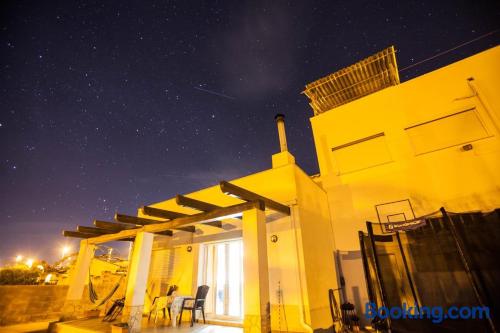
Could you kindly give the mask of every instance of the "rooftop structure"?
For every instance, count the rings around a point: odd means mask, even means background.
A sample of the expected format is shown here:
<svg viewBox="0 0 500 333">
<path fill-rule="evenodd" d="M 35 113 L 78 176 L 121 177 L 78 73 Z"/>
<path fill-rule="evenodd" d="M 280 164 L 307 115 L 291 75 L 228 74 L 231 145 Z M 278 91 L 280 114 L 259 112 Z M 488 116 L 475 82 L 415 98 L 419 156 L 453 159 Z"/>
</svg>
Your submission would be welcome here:
<svg viewBox="0 0 500 333">
<path fill-rule="evenodd" d="M 306 88 L 304 92 L 310 100 L 310 105 L 313 109 L 315 115 L 320 114 L 347 103 L 380 90 L 400 83 L 396 59 L 394 46 L 392 46 L 356 63 L 306 85 Z"/>
</svg>

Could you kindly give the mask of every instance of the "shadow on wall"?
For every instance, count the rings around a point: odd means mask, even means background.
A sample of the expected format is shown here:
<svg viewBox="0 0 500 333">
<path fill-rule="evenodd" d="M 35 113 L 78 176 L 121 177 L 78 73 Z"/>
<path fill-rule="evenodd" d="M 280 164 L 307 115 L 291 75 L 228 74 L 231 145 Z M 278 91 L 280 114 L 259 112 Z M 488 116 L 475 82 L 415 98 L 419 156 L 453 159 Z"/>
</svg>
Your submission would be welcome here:
<svg viewBox="0 0 500 333">
<path fill-rule="evenodd" d="M 361 251 L 338 251 L 338 257 L 339 274 L 341 278 L 341 282 L 344 281 L 344 288 L 342 292 L 342 303 L 348 302 L 354 304 L 357 316 L 359 317 L 361 326 L 369 325 L 369 322 L 365 319 L 364 312 L 365 308 L 364 304 L 368 301 L 368 297 L 366 284 L 363 267 Z"/>
</svg>

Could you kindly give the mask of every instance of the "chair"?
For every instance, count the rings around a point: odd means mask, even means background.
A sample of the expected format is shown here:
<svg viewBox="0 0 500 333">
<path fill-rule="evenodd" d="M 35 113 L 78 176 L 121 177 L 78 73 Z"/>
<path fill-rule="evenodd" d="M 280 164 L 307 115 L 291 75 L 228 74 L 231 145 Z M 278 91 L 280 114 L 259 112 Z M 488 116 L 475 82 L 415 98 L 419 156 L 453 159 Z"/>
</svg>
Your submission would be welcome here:
<svg viewBox="0 0 500 333">
<path fill-rule="evenodd" d="M 198 287 L 196 295 L 194 298 L 190 297 L 183 299 L 180 313 L 179 322 L 180 327 L 182 320 L 182 315 L 184 310 L 189 310 L 192 312 L 191 317 L 191 328 L 196 320 L 196 310 L 201 310 L 203 318 L 203 322 L 206 323 L 204 310 L 205 302 L 209 290 L 209 286 L 203 285 Z M 189 302 L 193 305 L 188 305 Z"/>
<path fill-rule="evenodd" d="M 170 321 L 171 319 L 171 311 L 170 309 L 174 294 L 178 289 L 178 286 L 176 285 L 172 285 L 167 292 L 167 308 L 169 316 Z"/>
<path fill-rule="evenodd" d="M 166 317 L 165 309 L 167 308 L 168 309 L 169 317 L 170 319 L 170 306 L 169 301 L 171 304 L 170 296 L 179 288 L 175 285 L 171 285 L 173 286 L 170 286 L 167 292 L 166 296 L 158 296 L 154 298 L 152 303 L 151 308 L 148 319 L 148 322 L 151 318 L 152 313 L 155 312 L 155 324 L 157 320 L 157 314 L 161 309 L 163 312 L 163 318 L 167 318 Z"/>
<path fill-rule="evenodd" d="M 111 322 L 113 321 L 121 314 L 124 307 L 125 297 L 124 297 L 114 301 L 111 307 L 106 312 L 104 317 L 102 321 L 106 321 Z"/>
</svg>

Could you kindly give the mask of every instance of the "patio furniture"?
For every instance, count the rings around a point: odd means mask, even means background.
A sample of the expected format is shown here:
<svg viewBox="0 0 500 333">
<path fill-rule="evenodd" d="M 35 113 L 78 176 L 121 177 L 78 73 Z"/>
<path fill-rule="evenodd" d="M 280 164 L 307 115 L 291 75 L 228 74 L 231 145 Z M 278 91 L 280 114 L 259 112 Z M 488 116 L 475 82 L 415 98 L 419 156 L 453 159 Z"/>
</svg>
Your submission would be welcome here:
<svg viewBox="0 0 500 333">
<path fill-rule="evenodd" d="M 124 297 L 114 301 L 112 306 L 108 310 L 105 315 L 102 321 L 105 321 L 109 322 L 114 321 L 121 313 L 123 309 L 125 300 L 125 297 Z"/>
<path fill-rule="evenodd" d="M 158 296 L 154 298 L 148 318 L 148 321 L 150 321 L 151 317 L 152 314 L 155 313 L 155 317 L 154 322 L 156 323 L 158 315 L 158 312 L 161 311 L 163 312 L 163 317 L 165 320 L 166 316 L 165 310 L 167 306 L 167 296 Z"/>
<path fill-rule="evenodd" d="M 159 311 L 163 311 L 163 318 L 167 318 L 166 317 L 165 309 L 168 309 L 169 317 L 171 320 L 170 306 L 172 302 L 172 298 L 173 294 L 177 291 L 178 287 L 175 285 L 171 285 L 173 286 L 170 286 L 167 292 L 166 296 L 158 296 L 154 298 L 152 303 L 151 310 L 149 314 L 148 321 L 151 319 L 151 316 L 154 311 L 155 313 L 155 324 L 157 320 L 157 315 Z"/>
<path fill-rule="evenodd" d="M 184 310 L 191 310 L 191 325 L 192 327 L 196 319 L 196 310 L 201 310 L 203 318 L 203 322 L 206 323 L 204 310 L 205 302 L 208 292 L 210 286 L 204 285 L 198 287 L 196 295 L 194 298 L 188 297 L 183 298 L 181 307 L 180 311 L 179 324 L 180 327 L 182 320 L 182 315 Z"/>
</svg>

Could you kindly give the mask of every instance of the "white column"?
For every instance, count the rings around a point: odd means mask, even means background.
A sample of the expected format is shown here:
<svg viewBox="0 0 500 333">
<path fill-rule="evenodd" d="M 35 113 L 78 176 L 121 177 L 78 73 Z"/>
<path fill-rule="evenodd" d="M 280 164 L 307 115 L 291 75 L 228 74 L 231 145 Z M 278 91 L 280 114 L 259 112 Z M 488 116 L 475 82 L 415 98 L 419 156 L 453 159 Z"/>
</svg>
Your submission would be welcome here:
<svg viewBox="0 0 500 333">
<path fill-rule="evenodd" d="M 83 310 L 82 298 L 85 285 L 88 283 L 89 268 L 94 254 L 95 245 L 89 244 L 87 239 L 85 239 L 80 241 L 80 247 L 77 259 L 69 280 L 69 286 L 65 302 L 62 313 L 61 320 L 65 320 L 74 319 L 79 316 L 83 315 L 84 309 Z"/>
<path fill-rule="evenodd" d="M 145 232 L 139 232 L 135 238 L 131 260 L 130 259 L 125 300 L 125 306 L 123 310 L 122 321 L 128 323 L 129 327 L 129 332 L 133 333 L 140 332 L 143 310 L 151 257 L 154 234 Z"/>
<path fill-rule="evenodd" d="M 257 208 L 243 212 L 242 232 L 243 238 L 244 260 L 243 258 L 244 278 L 244 332 L 258 333 L 271 332 L 269 292 L 268 262 L 267 257 L 266 220 L 264 211 Z"/>
</svg>

